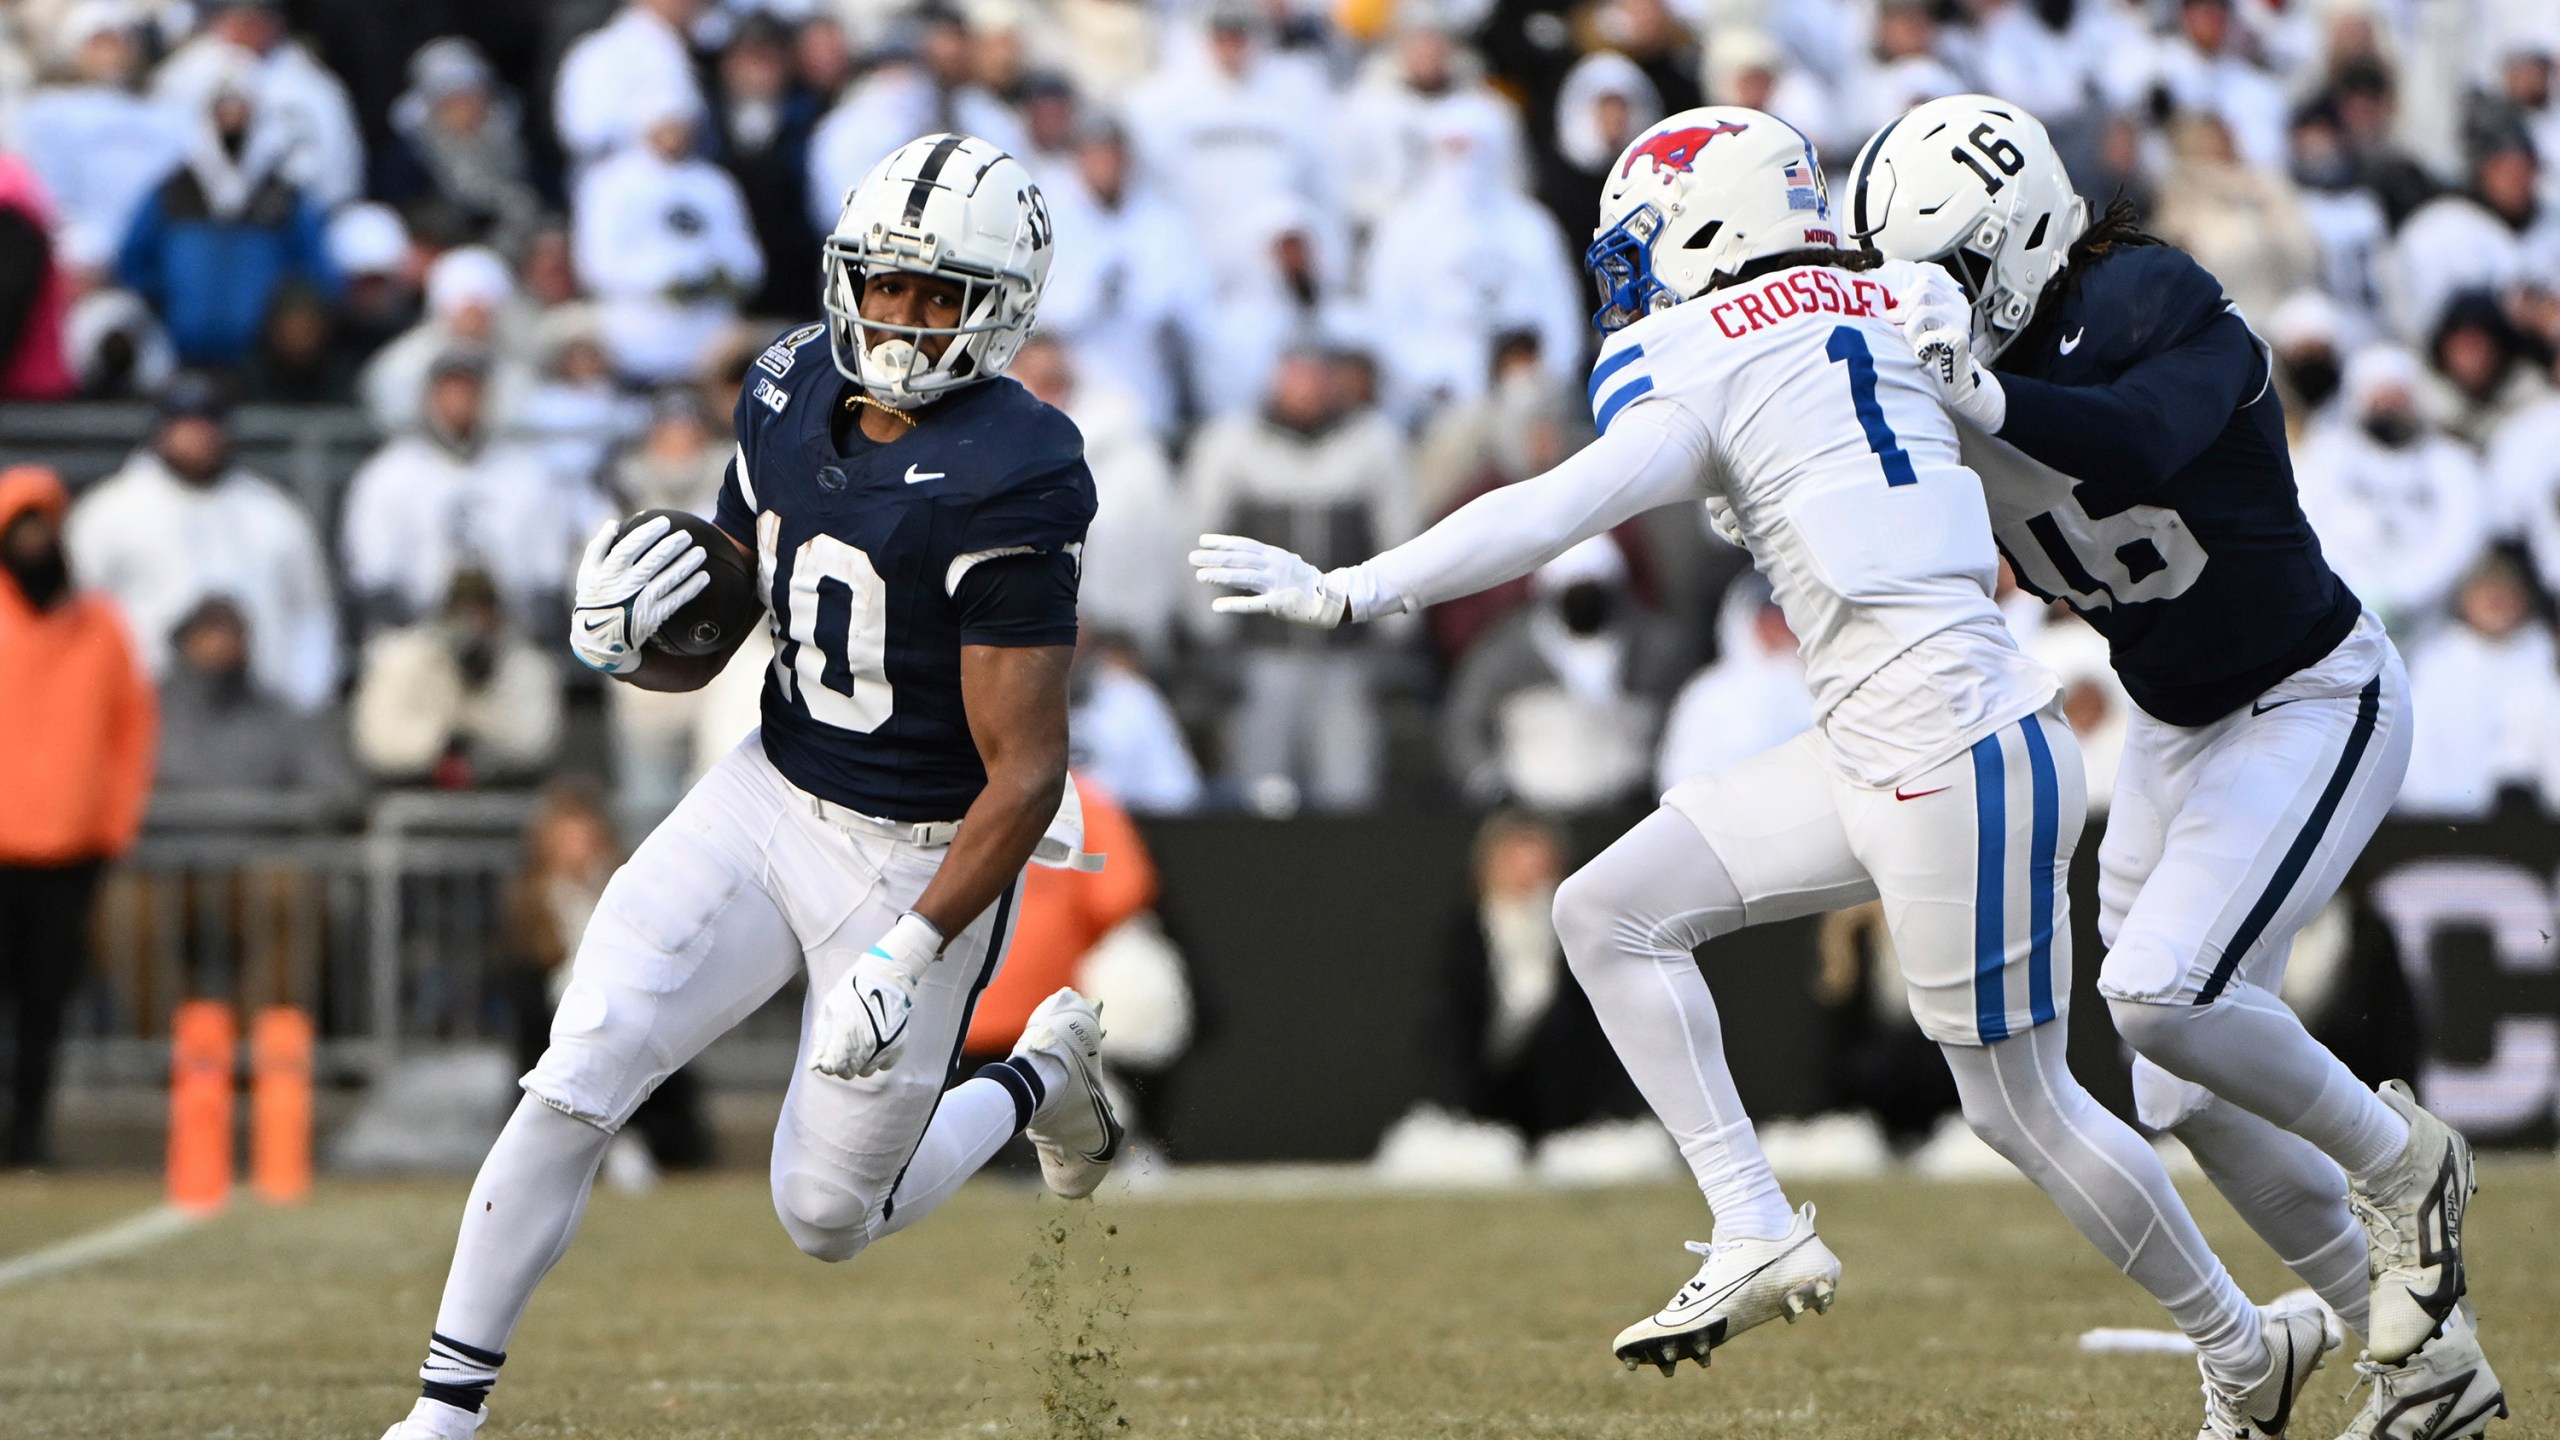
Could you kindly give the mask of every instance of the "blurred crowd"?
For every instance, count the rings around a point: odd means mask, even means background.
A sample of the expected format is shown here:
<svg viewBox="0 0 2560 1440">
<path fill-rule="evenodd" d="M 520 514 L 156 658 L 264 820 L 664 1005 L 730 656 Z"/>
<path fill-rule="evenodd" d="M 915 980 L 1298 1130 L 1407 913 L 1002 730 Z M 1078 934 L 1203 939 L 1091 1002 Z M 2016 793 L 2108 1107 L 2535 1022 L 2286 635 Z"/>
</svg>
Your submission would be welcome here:
<svg viewBox="0 0 2560 1440">
<path fill-rule="evenodd" d="M 1613 807 L 1786 738 L 1810 723 L 1791 635 L 1742 559 L 1687 513 L 1645 516 L 1517 583 L 1398 624 L 1320 635 L 1210 614 L 1182 559 L 1201 530 L 1255 534 L 1333 566 L 1393 544 L 1470 498 L 1548 468 L 1591 436 L 1581 387 L 1593 341 L 1579 260 L 1608 165 L 1641 126 L 1702 101 L 1768 108 L 1812 135 L 1836 178 L 1869 132 L 1917 100 L 1978 88 L 2044 117 L 2093 203 L 2120 195 L 2213 271 L 2272 350 L 2305 502 L 2336 564 L 2409 653 L 2421 719 L 2405 808 L 2449 816 L 2560 802 L 2560 395 L 2560 11 L 2545 0 L 574 0 L 365 6 L 306 0 L 17 0 L 0 11 L 0 399 L 150 401 L 155 418 L 128 461 L 56 512 L 37 478 L 0 489 L 11 528 L 12 627 L 78 591 L 111 600 L 157 693 L 156 785 L 357 795 L 372 785 L 522 785 L 571 769 L 605 780 L 622 817 L 646 823 L 753 721 L 757 652 L 702 695 L 603 694 L 561 651 L 562 601 L 582 539 L 617 512 L 713 504 L 740 382 L 765 343 L 817 313 L 817 245 L 850 185 L 896 144 L 944 128 L 986 135 L 1032 167 L 1057 218 L 1058 264 L 1016 378 L 1078 420 L 1103 499 L 1087 555 L 1074 736 L 1081 770 L 1137 812 L 1353 810 L 1434 798 L 1565 813 Z M 237 458 L 237 406 L 352 407 L 383 439 L 323 509 Z M 2027 643 L 2062 672 L 2102 791 L 2126 708 L 2094 634 L 2016 595 Z"/>
</svg>

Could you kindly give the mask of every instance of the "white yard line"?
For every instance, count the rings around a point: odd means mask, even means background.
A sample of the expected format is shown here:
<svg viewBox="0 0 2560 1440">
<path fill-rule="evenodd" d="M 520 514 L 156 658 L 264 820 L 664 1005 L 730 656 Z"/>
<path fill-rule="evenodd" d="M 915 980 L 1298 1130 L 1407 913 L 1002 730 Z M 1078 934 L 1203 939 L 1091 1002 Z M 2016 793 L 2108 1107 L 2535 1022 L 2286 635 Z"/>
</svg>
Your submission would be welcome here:
<svg viewBox="0 0 2560 1440">
<path fill-rule="evenodd" d="M 163 1205 L 95 1230 L 0 1262 L 0 1289 L 130 1255 L 168 1241 L 212 1218 Z"/>
</svg>

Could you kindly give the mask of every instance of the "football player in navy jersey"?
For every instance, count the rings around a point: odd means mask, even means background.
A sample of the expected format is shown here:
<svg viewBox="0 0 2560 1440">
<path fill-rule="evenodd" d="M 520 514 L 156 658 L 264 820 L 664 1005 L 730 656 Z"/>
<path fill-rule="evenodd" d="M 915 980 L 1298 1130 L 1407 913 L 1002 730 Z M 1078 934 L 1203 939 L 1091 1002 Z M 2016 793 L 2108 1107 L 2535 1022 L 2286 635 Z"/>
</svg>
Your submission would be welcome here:
<svg viewBox="0 0 2560 1440">
<path fill-rule="evenodd" d="M 704 776 L 610 882 L 579 947 L 546 1051 L 472 1189 L 414 1409 L 385 1440 L 444 1440 L 473 1433 L 531 1292 L 570 1242 L 607 1143 L 657 1083 L 801 973 L 809 979 L 801 1049 L 773 1143 L 771 1194 L 785 1230 L 806 1254 L 836 1262 L 927 1215 L 1017 1132 L 1032 1139 L 1050 1189 L 1070 1198 L 1091 1194 L 1115 1157 L 1122 1131 L 1099 1084 L 1097 1011 L 1070 989 L 1042 1003 L 1013 1053 L 945 1091 L 974 1002 L 1001 961 L 1026 863 L 1089 865 L 1067 765 L 1067 689 L 1081 548 L 1096 498 L 1075 426 L 1002 374 L 1031 327 L 1054 244 L 1047 207 L 1023 165 L 983 140 L 943 134 L 902 146 L 856 187 L 825 247 L 825 322 L 788 334 L 758 359 L 737 408 L 737 450 L 719 497 L 716 526 L 753 561 L 776 652 L 763 688 L 761 729 Z M 692 690 L 718 673 L 729 652 L 687 659 L 647 645 L 657 628 L 707 586 L 704 551 L 661 518 L 597 535 L 580 570 L 571 645 L 589 665 L 646 689 Z"/>
<path fill-rule="evenodd" d="M 2328 567 L 2298 504 L 2268 350 L 2194 259 L 2141 233 L 2123 205 L 2091 222 L 2040 122 L 2007 101 L 1969 94 L 1919 105 L 1867 142 L 1849 176 L 1850 233 L 1893 259 L 1935 263 L 1947 273 L 1896 315 L 1965 433 L 1965 459 L 1983 478 L 1998 542 L 2024 586 L 2069 605 L 2103 634 L 2135 707 L 2101 853 L 2102 989 L 2120 1034 L 2136 1049 L 2135 1100 L 2146 1124 L 2177 1133 L 2244 1218 L 2365 1340 L 2374 1392 L 2352 1435 L 2437 1440 L 2477 1434 L 2506 1409 L 2466 1304 L 2462 1214 L 2474 1182 L 2469 1147 L 2397 1082 L 2368 1090 L 2276 996 L 2295 931 L 2328 901 L 2395 798 L 2409 759 L 2409 693 L 2400 658 L 2380 624 Z M 2253 1415 L 2208 1379 L 2206 1437 L 2281 1432 L 2285 1416 Z"/>
</svg>

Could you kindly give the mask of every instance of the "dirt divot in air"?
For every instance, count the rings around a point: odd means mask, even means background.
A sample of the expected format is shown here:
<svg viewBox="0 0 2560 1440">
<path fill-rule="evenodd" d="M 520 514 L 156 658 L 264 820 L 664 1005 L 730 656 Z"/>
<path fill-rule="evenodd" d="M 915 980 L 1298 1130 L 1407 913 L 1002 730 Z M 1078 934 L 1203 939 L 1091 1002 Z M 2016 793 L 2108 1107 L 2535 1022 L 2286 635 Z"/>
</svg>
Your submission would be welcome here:
<svg viewBox="0 0 2560 1440">
<path fill-rule="evenodd" d="M 1033 1431 L 1049 1440 L 1109 1440 L 1127 1433 L 1130 1425 L 1118 1402 L 1123 1360 L 1136 1288 L 1130 1268 L 1113 1257 L 1118 1225 L 1087 1202 L 1040 1205 L 1033 1249 L 1016 1284 L 1033 1337 L 1029 1350 L 1039 1389 L 1040 1414 Z"/>
</svg>

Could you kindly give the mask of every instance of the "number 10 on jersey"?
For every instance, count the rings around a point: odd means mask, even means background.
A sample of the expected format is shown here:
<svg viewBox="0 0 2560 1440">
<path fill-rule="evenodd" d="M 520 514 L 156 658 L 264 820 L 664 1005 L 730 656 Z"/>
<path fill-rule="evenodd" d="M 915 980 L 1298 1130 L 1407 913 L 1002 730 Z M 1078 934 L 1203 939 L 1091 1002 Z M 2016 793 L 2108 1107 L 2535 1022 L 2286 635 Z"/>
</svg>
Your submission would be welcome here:
<svg viewBox="0 0 2560 1440">
<path fill-rule="evenodd" d="M 822 532 L 796 548 L 790 555 L 786 595 L 774 611 L 777 646 L 775 673 L 785 695 L 796 695 L 811 717 L 837 728 L 863 733 L 875 732 L 894 712 L 894 691 L 885 671 L 888 592 L 869 555 L 857 548 Z M 780 517 L 768 511 L 757 518 L 760 577 L 770 604 L 779 557 Z"/>
</svg>

